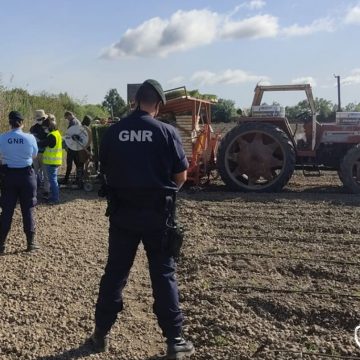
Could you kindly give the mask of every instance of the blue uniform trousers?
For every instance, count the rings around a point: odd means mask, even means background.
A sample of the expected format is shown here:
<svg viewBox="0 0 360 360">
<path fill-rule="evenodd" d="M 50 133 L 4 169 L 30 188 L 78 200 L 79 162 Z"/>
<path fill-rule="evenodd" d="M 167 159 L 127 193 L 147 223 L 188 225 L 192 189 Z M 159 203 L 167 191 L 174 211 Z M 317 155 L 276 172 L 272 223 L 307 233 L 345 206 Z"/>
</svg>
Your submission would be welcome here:
<svg viewBox="0 0 360 360">
<path fill-rule="evenodd" d="M 0 240 L 5 241 L 11 226 L 14 210 L 19 199 L 23 220 L 23 226 L 24 232 L 28 235 L 35 232 L 34 209 L 36 202 L 37 183 L 34 171 L 31 167 L 19 168 L 21 169 L 13 168 L 6 168 L 4 171 L 4 176 L 1 191 L 1 202 L 2 210 L 1 221 Z"/>
<path fill-rule="evenodd" d="M 177 337 L 181 335 L 183 316 L 179 306 L 179 298 L 177 284 L 175 277 L 175 264 L 174 259 L 166 254 L 163 247 L 165 231 L 163 225 L 160 229 L 156 224 L 163 221 L 161 214 L 139 208 L 134 211 L 127 209 L 117 211 L 115 215 L 110 215 L 108 259 L 104 274 L 101 280 L 99 294 L 96 306 L 95 319 L 96 327 L 105 334 L 109 331 L 116 320 L 118 314 L 123 308 L 122 292 L 126 284 L 140 241 L 142 241 L 147 255 L 154 300 L 153 309 L 163 334 L 167 338 Z"/>
</svg>

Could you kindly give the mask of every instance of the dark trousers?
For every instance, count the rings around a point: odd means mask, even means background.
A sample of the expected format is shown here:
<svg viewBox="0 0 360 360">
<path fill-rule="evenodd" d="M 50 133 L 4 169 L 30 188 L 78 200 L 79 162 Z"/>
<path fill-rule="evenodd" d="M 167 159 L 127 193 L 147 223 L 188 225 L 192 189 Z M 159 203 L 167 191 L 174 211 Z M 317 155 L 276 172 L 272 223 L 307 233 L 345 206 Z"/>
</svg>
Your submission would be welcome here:
<svg viewBox="0 0 360 360">
<path fill-rule="evenodd" d="M 23 219 L 23 227 L 24 231 L 27 235 L 35 232 L 34 209 L 36 202 L 37 183 L 34 171 L 31 167 L 20 169 L 11 169 L 9 168 L 5 170 L 1 192 L 1 204 L 2 208 L 1 223 L 0 240 L 5 241 L 11 226 L 14 210 L 16 206 L 17 200 L 19 200 Z"/>
<path fill-rule="evenodd" d="M 78 172 L 78 168 L 80 165 L 80 163 L 78 159 L 78 152 L 70 149 L 67 149 L 66 166 L 66 170 L 65 179 L 68 180 L 70 176 L 72 169 L 72 165 L 74 162 L 77 170 Z"/>
<path fill-rule="evenodd" d="M 183 316 L 179 306 L 179 298 L 177 284 L 175 277 L 175 263 L 173 258 L 167 255 L 163 248 L 164 229 L 157 229 L 153 225 L 160 218 L 154 214 L 147 216 L 146 211 L 140 212 L 120 211 L 110 217 L 108 262 L 101 280 L 99 294 L 96 306 L 95 318 L 96 326 L 102 333 L 107 333 L 115 322 L 118 314 L 123 308 L 122 292 L 126 284 L 140 241 L 142 241 L 147 255 L 154 300 L 153 309 L 163 334 L 167 338 L 180 337 L 183 320 Z"/>
</svg>

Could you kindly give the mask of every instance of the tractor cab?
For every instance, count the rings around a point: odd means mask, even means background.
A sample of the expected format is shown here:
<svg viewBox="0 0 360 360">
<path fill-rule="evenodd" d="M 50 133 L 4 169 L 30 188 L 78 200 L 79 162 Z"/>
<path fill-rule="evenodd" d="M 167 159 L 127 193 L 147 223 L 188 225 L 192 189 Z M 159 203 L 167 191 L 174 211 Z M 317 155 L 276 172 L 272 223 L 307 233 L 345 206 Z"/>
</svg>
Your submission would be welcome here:
<svg viewBox="0 0 360 360">
<path fill-rule="evenodd" d="M 275 124 L 285 131 L 292 140 L 293 138 L 294 146 L 300 151 L 314 151 L 316 144 L 316 139 L 319 128 L 321 125 L 316 121 L 317 113 L 313 96 L 312 89 L 310 84 L 296 84 L 292 85 L 256 85 L 252 106 L 252 117 L 265 117 L 267 122 L 268 121 Z M 278 106 L 260 106 L 265 92 L 287 92 L 289 91 L 301 91 L 305 92 L 307 100 L 309 106 L 308 110 L 297 115 L 295 121 L 292 121 L 293 126 L 290 126 L 289 122 L 285 114 L 285 108 Z"/>
</svg>

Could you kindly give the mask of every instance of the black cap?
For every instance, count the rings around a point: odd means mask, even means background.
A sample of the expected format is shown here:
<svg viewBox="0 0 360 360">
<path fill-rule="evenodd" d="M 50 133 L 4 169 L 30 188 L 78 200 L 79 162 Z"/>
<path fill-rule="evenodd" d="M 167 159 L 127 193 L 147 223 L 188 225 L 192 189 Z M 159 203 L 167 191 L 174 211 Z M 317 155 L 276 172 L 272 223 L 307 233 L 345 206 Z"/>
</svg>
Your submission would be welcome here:
<svg viewBox="0 0 360 360">
<path fill-rule="evenodd" d="M 13 120 L 14 121 L 18 120 L 23 121 L 24 119 L 20 112 L 16 111 L 11 111 L 8 116 L 9 118 L 9 120 Z"/>
<path fill-rule="evenodd" d="M 90 125 L 92 121 L 92 117 L 88 115 L 85 115 L 82 122 L 82 125 L 89 126 L 90 126 Z"/>
<path fill-rule="evenodd" d="M 166 99 L 165 94 L 161 85 L 159 82 L 153 79 L 147 79 L 149 80 L 145 80 L 142 85 L 149 85 L 152 87 L 153 87 L 160 97 L 163 104 L 164 106 L 166 103 Z"/>
</svg>

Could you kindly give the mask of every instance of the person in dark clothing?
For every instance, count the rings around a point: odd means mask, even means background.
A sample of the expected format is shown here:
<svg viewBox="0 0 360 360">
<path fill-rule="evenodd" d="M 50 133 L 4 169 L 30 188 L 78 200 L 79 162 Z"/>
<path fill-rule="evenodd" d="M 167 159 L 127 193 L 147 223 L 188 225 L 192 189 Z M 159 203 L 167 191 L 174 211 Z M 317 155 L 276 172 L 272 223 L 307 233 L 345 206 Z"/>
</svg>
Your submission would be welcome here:
<svg viewBox="0 0 360 360">
<path fill-rule="evenodd" d="M 100 171 L 106 180 L 104 190 L 108 191 L 109 239 L 108 259 L 104 274 L 101 279 L 95 314 L 95 330 L 89 341 L 97 351 L 106 350 L 108 334 L 116 320 L 118 314 L 123 308 L 122 292 L 125 286 L 140 242 L 142 241 L 147 255 L 154 299 L 153 309 L 167 344 L 167 359 L 181 359 L 194 353 L 194 345 L 182 337 L 183 314 L 179 306 L 179 298 L 177 284 L 175 277 L 175 257 L 167 251 L 168 238 L 167 233 L 168 205 L 175 206 L 174 195 L 186 180 L 188 164 L 180 139 L 176 129 L 155 119 L 161 103 L 165 103 L 165 96 L 161 86 L 157 81 L 150 79 L 143 82 L 136 95 L 137 109 L 117 123 L 109 127 L 103 137 L 100 148 Z"/>
<path fill-rule="evenodd" d="M 47 115 L 43 109 L 35 110 L 35 114 L 34 118 L 35 122 L 30 129 L 30 133 L 34 135 L 37 141 L 38 145 L 38 154 L 36 158 L 33 163 L 34 171 L 35 169 L 35 173 L 37 180 L 38 190 L 43 183 L 43 197 L 47 199 L 49 195 L 50 187 L 48 179 L 46 170 L 43 163 L 43 153 L 46 148 L 39 146 L 39 142 L 47 137 L 47 129 L 43 126 L 43 122 L 47 117 Z"/>
<path fill-rule="evenodd" d="M 35 137 L 31 134 L 27 134 L 22 131 L 24 118 L 18 111 L 11 111 L 9 114 L 9 122 L 11 130 L 5 133 L 0 136 L 0 152 L 2 160 L 3 170 L 3 174 L 1 204 L 2 208 L 0 234 L 0 255 L 4 254 L 5 250 L 5 243 L 10 230 L 14 211 L 17 202 L 19 199 L 23 220 L 23 228 L 26 235 L 27 243 L 27 251 L 33 251 L 39 248 L 35 240 L 35 229 L 34 208 L 36 204 L 36 197 L 37 185 L 35 173 L 32 167 L 33 159 L 37 157 L 38 149 Z"/>
<path fill-rule="evenodd" d="M 81 150 L 80 149 L 77 153 L 77 158 L 78 164 L 76 169 L 76 173 L 77 183 L 79 188 L 83 188 L 84 183 L 84 179 L 87 168 L 88 163 L 91 156 L 91 147 L 89 146 Z M 85 115 L 81 124 L 88 134 L 90 139 L 91 139 L 91 132 L 90 128 L 89 128 L 92 121 L 92 119 L 89 115 Z"/>
<path fill-rule="evenodd" d="M 67 151 L 66 164 L 66 170 L 65 177 L 62 179 L 61 184 L 67 184 L 69 180 L 72 169 L 72 166 L 74 162 L 77 170 L 77 175 L 79 172 L 78 167 L 80 164 L 78 157 L 78 152 L 67 148 L 66 151 Z M 77 119 L 73 113 L 69 111 L 64 112 L 64 117 L 68 122 L 68 129 L 73 126 L 81 126 L 81 122 Z"/>
<path fill-rule="evenodd" d="M 89 115 L 85 115 L 81 124 L 81 125 L 89 127 L 92 121 L 92 119 Z"/>
</svg>

